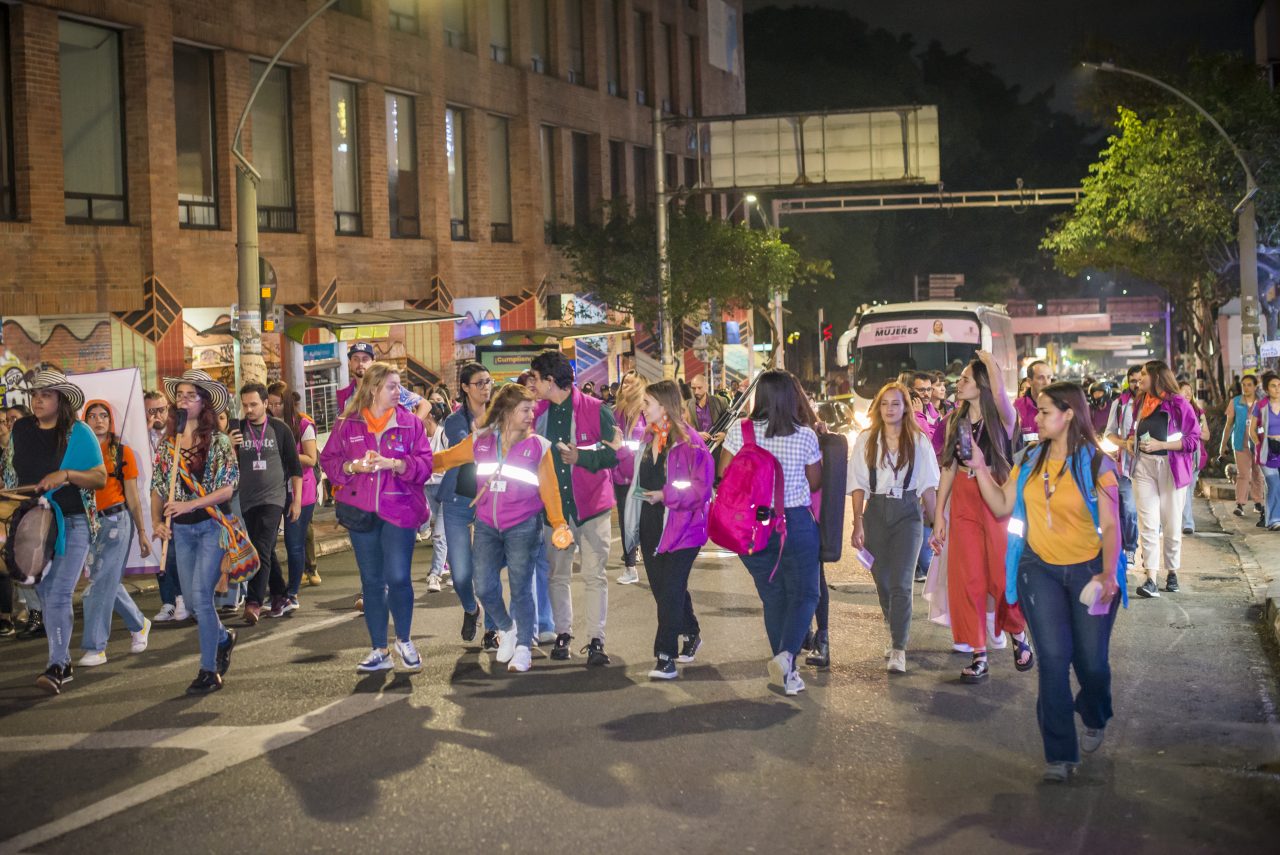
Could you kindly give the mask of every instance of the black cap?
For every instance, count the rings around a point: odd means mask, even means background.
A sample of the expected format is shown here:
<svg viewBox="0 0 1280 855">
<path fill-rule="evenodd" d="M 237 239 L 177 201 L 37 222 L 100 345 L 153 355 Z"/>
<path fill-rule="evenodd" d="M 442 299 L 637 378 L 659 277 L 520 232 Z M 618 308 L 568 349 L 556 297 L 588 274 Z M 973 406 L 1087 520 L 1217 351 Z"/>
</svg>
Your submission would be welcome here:
<svg viewBox="0 0 1280 855">
<path fill-rule="evenodd" d="M 376 353 L 372 345 L 366 342 L 356 342 L 348 349 L 348 357 L 361 353 L 369 355 L 372 358 L 376 359 Z"/>
</svg>

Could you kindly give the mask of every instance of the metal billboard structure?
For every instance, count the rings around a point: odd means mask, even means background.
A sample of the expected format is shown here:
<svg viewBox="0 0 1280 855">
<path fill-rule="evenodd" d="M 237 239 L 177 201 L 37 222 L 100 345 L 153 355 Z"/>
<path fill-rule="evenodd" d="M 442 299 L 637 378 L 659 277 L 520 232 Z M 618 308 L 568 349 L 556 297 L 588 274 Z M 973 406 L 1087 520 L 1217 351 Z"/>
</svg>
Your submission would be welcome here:
<svg viewBox="0 0 1280 855">
<path fill-rule="evenodd" d="M 917 105 L 849 111 L 696 119 L 697 148 L 702 153 L 698 189 L 706 191 L 761 190 L 828 185 L 864 186 L 894 184 L 938 184 L 940 177 L 939 126 L 937 106 Z"/>
</svg>

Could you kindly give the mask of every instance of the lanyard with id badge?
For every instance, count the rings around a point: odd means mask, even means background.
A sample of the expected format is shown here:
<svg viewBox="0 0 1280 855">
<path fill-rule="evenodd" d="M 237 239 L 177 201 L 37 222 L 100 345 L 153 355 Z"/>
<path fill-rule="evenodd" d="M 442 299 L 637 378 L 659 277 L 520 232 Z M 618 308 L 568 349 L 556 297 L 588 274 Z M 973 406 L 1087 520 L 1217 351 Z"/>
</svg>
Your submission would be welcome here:
<svg viewBox="0 0 1280 855">
<path fill-rule="evenodd" d="M 249 445 L 255 451 L 256 459 L 252 461 L 251 467 L 253 471 L 267 471 L 267 461 L 262 458 L 262 453 L 269 424 L 269 420 L 264 420 L 261 431 L 255 444 L 253 437 L 252 424 L 246 421 L 241 425 Z"/>
<path fill-rule="evenodd" d="M 888 498 L 899 500 L 903 499 L 906 491 L 907 485 L 911 483 L 915 462 L 914 457 L 908 465 L 903 478 L 892 485 L 884 495 Z M 877 465 L 870 468 L 869 477 L 872 496 L 876 494 L 879 468 L 878 461 Z M 893 460 L 896 464 L 896 456 Z"/>
</svg>

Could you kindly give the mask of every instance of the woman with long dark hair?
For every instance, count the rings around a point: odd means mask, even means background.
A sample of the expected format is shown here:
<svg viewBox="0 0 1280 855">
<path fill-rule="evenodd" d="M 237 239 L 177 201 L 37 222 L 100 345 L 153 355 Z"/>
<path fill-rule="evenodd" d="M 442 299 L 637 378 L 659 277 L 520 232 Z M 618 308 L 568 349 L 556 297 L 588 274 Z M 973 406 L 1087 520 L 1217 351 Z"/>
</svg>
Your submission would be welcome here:
<svg viewBox="0 0 1280 855">
<path fill-rule="evenodd" d="M 1183 506 L 1186 498 L 1185 489 L 1194 479 L 1194 456 L 1200 445 L 1199 421 L 1190 403 L 1179 393 L 1176 377 L 1163 361 L 1154 360 L 1146 362 L 1139 377 L 1139 391 L 1131 403 L 1134 415 L 1128 436 L 1123 438 L 1126 450 L 1132 455 L 1132 475 L 1145 580 L 1135 591 L 1141 598 L 1159 597 L 1158 574 L 1162 558 L 1166 575 L 1166 592 L 1179 591 L 1177 572 L 1180 568 Z"/>
<path fill-rule="evenodd" d="M 74 678 L 69 649 L 73 623 L 72 596 L 98 528 L 94 492 L 106 485 L 106 472 L 99 443 L 91 430 L 75 417 L 85 401 L 83 391 L 58 370 L 39 370 L 30 380 L 32 416 L 21 418 L 12 426 L 3 474 L 5 488 L 36 485 L 36 492 L 46 497 L 55 514 L 57 533 L 53 559 L 35 587 L 41 600 L 49 653 L 47 668 L 35 682 L 49 694 L 60 694 L 64 684 Z"/>
<path fill-rule="evenodd" d="M 866 549 L 874 559 L 870 571 L 875 583 L 882 612 L 891 633 L 886 654 L 888 672 L 906 673 L 906 650 L 911 622 L 914 570 L 921 548 L 925 520 L 933 520 L 939 470 L 930 439 L 913 415 L 909 388 L 899 383 L 890 383 L 881 388 L 869 408 L 870 427 L 856 438 L 851 460 L 851 483 L 853 523 L 851 542 L 854 549 Z"/>
<path fill-rule="evenodd" d="M 628 526 L 627 513 L 627 496 L 634 479 L 638 456 L 646 433 L 645 398 L 647 383 L 635 370 L 626 373 L 623 377 L 614 409 L 617 424 L 622 436 L 622 444 L 617 451 L 618 466 L 610 470 L 619 517 L 619 529 L 625 532 Z M 636 541 L 631 548 L 623 551 L 624 570 L 617 580 L 619 584 L 634 584 L 638 582 L 637 557 L 639 545 Z"/>
<path fill-rule="evenodd" d="M 167 395 L 177 404 L 170 412 L 166 432 L 153 464 L 151 506 L 155 536 L 176 550 L 176 565 L 182 591 L 197 622 L 201 667 L 186 693 L 199 696 L 221 690 L 237 635 L 223 626 L 214 605 L 214 591 L 221 577 L 223 525 L 208 509 L 215 506 L 224 514 L 232 513 L 231 500 L 239 481 L 237 457 L 229 437 L 218 430 L 218 414 L 226 411 L 228 396 L 225 388 L 204 371 L 188 370 L 179 378 L 163 378 Z M 178 471 L 174 472 L 175 449 Z"/>
<path fill-rule="evenodd" d="M 1273 372 L 1266 372 L 1261 379 L 1261 398 L 1252 410 L 1247 423 L 1248 434 L 1254 441 L 1256 450 L 1255 465 L 1261 467 L 1266 485 L 1266 507 L 1258 524 L 1272 531 L 1280 530 L 1280 376 Z"/>
<path fill-rule="evenodd" d="M 962 372 L 956 386 L 957 409 L 950 415 L 940 463 L 942 468 L 937 507 L 942 520 L 936 520 L 931 541 L 937 553 L 947 546 L 948 610 L 956 649 L 972 652 L 972 663 L 961 671 L 961 680 L 968 683 L 982 682 L 989 675 L 988 644 L 999 649 L 1007 645 L 1003 634 L 1006 629 L 1013 634 L 1015 667 L 1023 672 L 1032 668 L 1033 652 L 1025 637 L 1025 622 L 1018 608 L 1006 603 L 1003 569 L 1005 557 L 1006 521 L 993 515 L 980 494 L 967 454 L 971 448 L 980 448 L 993 477 L 1001 484 L 1009 477 L 1012 455 L 1012 436 L 1018 421 L 1007 398 L 998 367 L 989 353 L 981 351 Z"/>
<path fill-rule="evenodd" d="M 289 428 L 295 442 L 299 462 L 302 468 L 301 512 L 297 520 L 292 520 L 287 512 L 284 516 L 284 539 L 288 569 L 286 597 L 283 613 L 294 611 L 299 607 L 299 592 L 306 569 L 306 541 L 318 498 L 315 468 L 318 460 L 317 435 L 314 421 L 299 409 L 299 397 L 283 381 L 277 381 L 268 387 L 267 407 L 270 415 L 284 422 Z M 280 574 L 279 560 L 273 551 L 271 558 L 273 574 Z"/>
<path fill-rule="evenodd" d="M 818 528 L 811 509 L 811 494 L 822 487 L 822 459 L 815 431 L 798 423 L 799 404 L 795 381 L 785 370 L 764 371 L 757 382 L 754 406 L 749 418 L 730 425 L 721 452 L 719 472 L 722 476 L 734 457 L 745 446 L 744 426 L 750 424 L 755 443 L 775 457 L 782 468 L 786 532 L 784 540 L 775 529 L 764 550 L 740 557 L 753 579 L 763 605 L 766 632 L 773 654 L 768 664 L 770 676 L 792 697 L 806 688 L 795 667 L 795 657 L 800 651 L 818 604 L 820 579 L 820 544 Z"/>
<path fill-rule="evenodd" d="M 981 448 L 975 447 L 970 463 L 985 503 L 998 518 L 1010 515 L 1005 582 L 1008 602 L 1022 604 L 1039 659 L 1037 715 L 1044 746 L 1046 782 L 1065 782 L 1079 759 L 1080 748 L 1091 754 L 1101 746 L 1108 721 L 1112 718 L 1109 639 L 1120 602 L 1126 602 L 1116 464 L 1099 450 L 1083 388 L 1061 381 L 1045 388 L 1038 397 L 1037 430 L 1040 442 L 1029 450 L 1002 485 L 993 477 Z M 1081 689 L 1073 699 L 1070 674 L 1073 669 Z M 1077 740 L 1075 713 L 1083 720 L 1084 734 Z"/>
</svg>

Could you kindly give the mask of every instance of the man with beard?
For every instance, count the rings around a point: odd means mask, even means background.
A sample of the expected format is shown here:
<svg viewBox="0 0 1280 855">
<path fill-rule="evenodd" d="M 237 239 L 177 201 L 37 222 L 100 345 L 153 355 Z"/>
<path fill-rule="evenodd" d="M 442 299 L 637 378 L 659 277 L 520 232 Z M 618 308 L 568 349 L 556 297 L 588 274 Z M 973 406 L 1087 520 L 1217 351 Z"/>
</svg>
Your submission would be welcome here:
<svg viewBox="0 0 1280 855">
<path fill-rule="evenodd" d="M 337 391 L 337 412 L 342 413 L 345 409 L 346 403 L 353 394 L 368 367 L 376 361 L 377 357 L 373 346 L 366 342 L 356 342 L 348 350 L 348 365 L 351 381 L 349 385 Z M 430 412 L 430 405 L 427 400 L 401 386 L 400 391 L 399 405 L 414 413 L 418 418 L 424 420 Z"/>
</svg>

